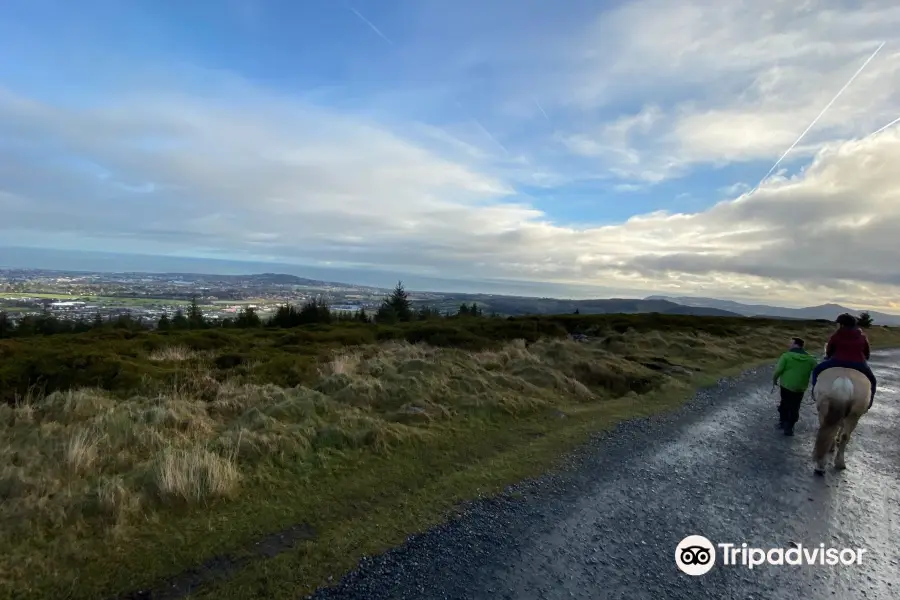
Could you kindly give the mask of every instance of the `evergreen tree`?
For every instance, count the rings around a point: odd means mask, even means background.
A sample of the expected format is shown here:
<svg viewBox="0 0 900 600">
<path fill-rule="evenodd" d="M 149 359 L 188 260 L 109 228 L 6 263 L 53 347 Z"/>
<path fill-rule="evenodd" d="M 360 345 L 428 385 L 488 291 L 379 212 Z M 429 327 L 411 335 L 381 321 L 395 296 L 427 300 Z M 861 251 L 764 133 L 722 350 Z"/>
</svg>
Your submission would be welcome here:
<svg viewBox="0 0 900 600">
<path fill-rule="evenodd" d="M 157 329 L 161 331 L 167 331 L 172 328 L 172 324 L 167 313 L 163 313 L 160 317 L 157 324 Z"/>
<path fill-rule="evenodd" d="M 188 329 L 190 326 L 188 319 L 184 314 L 180 307 L 178 308 L 175 313 L 171 321 L 171 329 L 181 330 Z"/>
<path fill-rule="evenodd" d="M 261 327 L 262 323 L 260 318 L 253 307 L 242 307 L 237 316 L 234 322 L 234 326 L 240 328 L 252 328 Z"/>
<path fill-rule="evenodd" d="M 379 308 L 375 317 L 376 322 L 380 324 L 390 324 L 395 323 L 399 320 L 395 310 L 386 300 Z"/>
<path fill-rule="evenodd" d="M 406 322 L 413 320 L 414 315 L 408 294 L 403 287 L 401 280 L 397 285 L 389 297 L 381 305 L 376 316 L 376 320 L 383 323 Z"/>
<path fill-rule="evenodd" d="M 15 330 L 14 324 L 5 311 L 0 311 L 0 339 L 5 338 L 12 337 Z"/>
<path fill-rule="evenodd" d="M 99 311 L 95 315 L 92 324 L 92 328 L 97 329 L 101 329 L 104 325 L 104 321 L 102 316 Z"/>
<path fill-rule="evenodd" d="M 862 311 L 857 320 L 859 327 L 864 328 L 869 328 L 873 325 L 873 320 L 871 316 L 868 311 Z"/>
<path fill-rule="evenodd" d="M 441 313 L 437 310 L 431 307 L 427 306 L 422 306 L 417 313 L 417 319 L 421 321 L 442 317 Z"/>
<path fill-rule="evenodd" d="M 39 333 L 35 325 L 35 317 L 31 315 L 26 315 L 18 320 L 15 331 L 16 337 L 27 337 Z"/>
<path fill-rule="evenodd" d="M 201 329 L 207 327 L 208 323 L 207 323 L 197 302 L 196 296 L 192 296 L 191 304 L 190 305 L 187 316 L 187 320 L 191 329 Z"/>
<path fill-rule="evenodd" d="M 130 330 L 135 328 L 135 324 L 133 319 L 129 313 L 125 313 L 117 316 L 115 321 L 112 326 L 117 329 L 123 329 Z"/>
<path fill-rule="evenodd" d="M 271 326 L 281 328 L 290 328 L 296 326 L 298 323 L 298 317 L 296 309 L 289 303 L 286 303 L 278 308 L 275 313 L 269 320 L 268 325 Z"/>
<path fill-rule="evenodd" d="M 315 299 L 312 299 L 304 304 L 301 308 L 297 316 L 298 324 L 329 323 L 332 322 L 332 314 L 327 304 L 320 302 Z"/>
<path fill-rule="evenodd" d="M 72 329 L 74 333 L 83 333 L 88 331 L 92 328 L 90 323 L 86 322 L 83 317 L 79 317 L 74 323 Z"/>
<path fill-rule="evenodd" d="M 398 320 L 403 322 L 407 322 L 413 320 L 413 313 L 411 304 L 408 295 L 403 286 L 402 281 L 399 281 L 388 300 L 389 304 L 395 313 Z"/>
</svg>

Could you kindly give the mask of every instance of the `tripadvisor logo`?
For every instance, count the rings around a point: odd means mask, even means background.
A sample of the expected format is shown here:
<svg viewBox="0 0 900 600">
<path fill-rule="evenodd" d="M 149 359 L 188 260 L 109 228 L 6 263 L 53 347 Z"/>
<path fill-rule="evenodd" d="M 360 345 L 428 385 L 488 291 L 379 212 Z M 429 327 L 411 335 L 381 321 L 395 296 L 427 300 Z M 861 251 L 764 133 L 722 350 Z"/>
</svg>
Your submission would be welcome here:
<svg viewBox="0 0 900 600">
<path fill-rule="evenodd" d="M 824 544 L 820 544 L 816 547 L 805 547 L 801 544 L 788 548 L 772 548 L 766 549 L 751 547 L 747 544 L 721 543 L 714 545 L 709 539 L 699 535 L 688 535 L 678 544 L 675 551 L 675 562 L 679 569 L 686 574 L 693 576 L 700 576 L 710 571 L 717 562 L 716 548 L 721 549 L 721 564 L 725 566 L 742 566 L 751 570 L 760 565 L 789 566 L 815 565 L 828 566 L 861 564 L 862 556 L 867 550 L 863 548 L 826 548 Z"/>
<path fill-rule="evenodd" d="M 680 570 L 688 575 L 697 576 L 702 575 L 711 570 L 715 563 L 716 557 L 715 549 L 711 541 L 701 535 L 690 535 L 681 540 L 675 550 L 675 561 Z"/>
</svg>

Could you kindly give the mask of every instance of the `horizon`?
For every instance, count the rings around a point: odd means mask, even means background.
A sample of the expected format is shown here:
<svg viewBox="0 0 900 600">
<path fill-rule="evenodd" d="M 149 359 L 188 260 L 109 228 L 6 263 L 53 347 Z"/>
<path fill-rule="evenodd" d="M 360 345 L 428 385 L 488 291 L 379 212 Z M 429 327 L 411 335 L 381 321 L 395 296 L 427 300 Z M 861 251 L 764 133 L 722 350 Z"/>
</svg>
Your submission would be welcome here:
<svg viewBox="0 0 900 600">
<path fill-rule="evenodd" d="M 753 3 L 645 0 L 551 5 L 527 0 L 514 12 L 498 0 L 441 3 L 430 0 L 362 0 L 349 4 L 240 0 L 136 0 L 127 4 L 100 0 L 9 0 L 0 20 L 0 260 L 71 261 L 155 265 L 181 260 L 225 269 L 236 264 L 279 265 L 289 273 L 342 271 L 364 279 L 390 278 L 450 286 L 452 291 L 556 298 L 690 296 L 796 308 L 832 303 L 890 313 L 900 309 L 900 281 L 894 239 L 900 224 L 900 132 L 895 97 L 900 85 L 900 9 L 877 1 L 855 8 L 834 0 L 791 6 L 772 0 Z"/>
<path fill-rule="evenodd" d="M 495 283 L 459 280 L 444 280 L 432 278 L 410 278 L 416 285 L 409 286 L 409 278 L 390 279 L 398 275 L 368 271 L 364 272 L 348 271 L 345 279 L 334 279 L 340 276 L 342 269 L 319 269 L 317 274 L 302 266 L 258 263 L 246 263 L 239 261 L 221 261 L 206 259 L 194 264 L 220 265 L 222 269 L 209 271 L 172 268 L 145 269 L 139 268 L 108 269 L 98 268 L 55 268 L 39 266 L 24 266 L 20 263 L 14 266 L 0 262 L 0 269 L 31 269 L 40 271 L 114 275 L 119 274 L 156 274 L 218 276 L 249 276 L 269 274 L 293 276 L 326 283 L 375 288 L 388 291 L 401 281 L 407 291 L 415 293 L 428 293 L 490 295 L 529 298 L 578 301 L 624 299 L 644 299 L 654 296 L 664 296 L 670 298 L 704 298 L 714 300 L 735 302 L 746 305 L 760 305 L 791 309 L 802 309 L 834 304 L 856 311 L 872 311 L 900 317 L 900 314 L 864 306 L 849 306 L 834 302 L 803 305 L 769 304 L 710 296 L 663 294 L 652 292 L 635 296 L 593 295 L 587 290 L 583 294 L 566 296 L 529 292 L 527 288 L 530 282 L 507 281 Z M 239 265 L 258 265 L 258 270 L 240 270 Z M 367 282 L 354 281 L 357 276 L 375 276 Z M 123 261 L 123 255 L 109 254 L 109 258 Z M 153 259 L 167 258 L 173 261 L 173 257 L 145 257 Z M 189 259 L 174 257 L 175 262 Z M 265 270 L 264 267 L 275 268 L 275 270 Z M 291 272 L 277 270 L 282 267 Z M 0 251 L 10 249 L 0 247 Z"/>
</svg>

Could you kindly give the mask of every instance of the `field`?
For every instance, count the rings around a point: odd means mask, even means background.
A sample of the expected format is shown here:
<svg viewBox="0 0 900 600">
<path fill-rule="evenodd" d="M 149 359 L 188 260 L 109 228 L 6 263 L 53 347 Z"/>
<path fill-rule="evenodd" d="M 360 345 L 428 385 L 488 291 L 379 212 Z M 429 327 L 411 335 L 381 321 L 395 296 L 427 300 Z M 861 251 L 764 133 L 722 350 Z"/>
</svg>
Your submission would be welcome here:
<svg viewBox="0 0 900 600">
<path fill-rule="evenodd" d="M 0 299 L 18 299 L 29 298 L 52 299 L 64 299 L 75 298 L 67 294 L 39 293 L 24 293 L 0 292 Z"/>
<path fill-rule="evenodd" d="M 189 306 L 190 300 L 139 297 L 135 298 L 112 296 L 76 295 L 57 293 L 38 293 L 0 292 L 0 300 L 19 300 L 29 298 L 63 301 L 78 301 L 97 302 L 109 306 L 175 305 Z M 212 307 L 214 304 L 200 303 L 199 306 Z"/>
<path fill-rule="evenodd" d="M 361 556 L 381 551 L 450 515 L 462 501 L 501 490 L 508 483 L 540 473 L 586 437 L 621 420 L 677 407 L 693 388 L 729 372 L 775 359 L 794 334 L 804 336 L 814 353 L 821 349 L 833 325 L 820 323 L 651 315 L 564 316 L 560 317 L 438 320 L 386 327 L 357 323 L 278 330 L 255 329 L 160 332 L 101 331 L 0 341 L 0 485 L 0 596 L 13 598 L 103 598 L 143 589 L 163 590 L 188 582 L 199 584 L 190 598 L 297 598 L 354 565 Z M 874 327 L 868 333 L 874 346 L 900 346 L 900 330 Z M 571 341 L 568 333 L 585 333 L 587 341 Z"/>
</svg>

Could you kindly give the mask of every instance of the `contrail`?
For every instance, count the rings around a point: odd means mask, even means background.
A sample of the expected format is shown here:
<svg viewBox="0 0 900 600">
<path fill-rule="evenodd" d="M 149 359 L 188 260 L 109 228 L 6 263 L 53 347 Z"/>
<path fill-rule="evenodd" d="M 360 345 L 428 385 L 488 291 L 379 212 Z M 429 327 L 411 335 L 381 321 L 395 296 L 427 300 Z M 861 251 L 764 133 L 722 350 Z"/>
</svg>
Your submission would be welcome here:
<svg viewBox="0 0 900 600">
<path fill-rule="evenodd" d="M 344 6 L 372 29 L 377 35 L 393 46 L 395 46 L 394 42 L 389 38 L 373 23 L 358 11 L 349 5 Z M 508 149 L 498 141 L 496 137 L 490 133 L 478 119 L 471 117 L 476 126 L 495 144 L 507 155 L 510 155 Z M 458 107 L 464 111 L 466 110 L 458 99 L 454 100 Z M 538 104 L 541 111 L 546 118 L 547 116 L 542 107 Z"/>
<path fill-rule="evenodd" d="M 900 116 L 889 123 L 868 136 L 869 137 L 873 137 L 877 135 L 887 129 L 900 122 Z"/>
<path fill-rule="evenodd" d="M 510 154 L 507 148 L 496 139 L 482 124 L 478 119 L 472 117 L 472 121 L 482 130 L 484 134 L 494 142 L 504 153 L 508 155 Z"/>
<path fill-rule="evenodd" d="M 550 121 L 549 117 L 540 103 L 536 98 L 534 102 L 537 107 L 543 115 L 547 120 L 549 123 Z"/>
<path fill-rule="evenodd" d="M 469 112 L 471 121 L 496 145 L 501 149 L 502 149 L 505 154 L 510 155 L 509 151 L 504 145 L 499 142 L 495 136 L 491 134 L 489 130 L 475 117 L 471 116 L 471 112 L 466 109 L 457 97 L 454 101 L 457 107 L 464 112 Z"/>
<path fill-rule="evenodd" d="M 795 147 L 841 95 L 852 83 L 855 79 L 876 56 L 886 42 L 882 42 L 879 46 L 830 101 L 797 139 L 778 160 L 760 182 L 757 187 L 757 190 L 777 167 L 782 161 Z"/>
<path fill-rule="evenodd" d="M 387 42 L 393 46 L 394 42 L 390 39 L 383 33 L 369 20 L 365 17 L 357 10 L 349 6 L 346 7 L 352 12 L 361 20 L 366 24 L 379 36 Z"/>
</svg>

